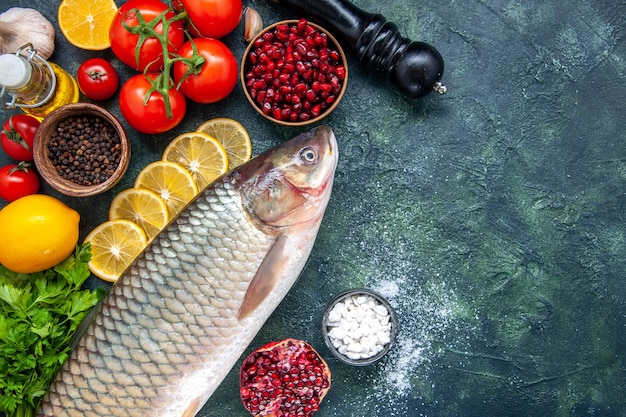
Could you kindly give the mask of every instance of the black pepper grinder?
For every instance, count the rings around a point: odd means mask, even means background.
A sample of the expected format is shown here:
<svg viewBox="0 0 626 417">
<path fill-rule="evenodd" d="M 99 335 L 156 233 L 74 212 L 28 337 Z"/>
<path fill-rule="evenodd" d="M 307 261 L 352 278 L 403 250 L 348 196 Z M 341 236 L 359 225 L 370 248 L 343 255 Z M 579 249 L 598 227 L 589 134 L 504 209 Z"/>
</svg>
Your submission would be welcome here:
<svg viewBox="0 0 626 417">
<path fill-rule="evenodd" d="M 427 43 L 414 41 L 401 36 L 396 25 L 388 21 L 381 15 L 367 12 L 352 4 L 347 0 L 270 0 L 276 3 L 285 5 L 317 22 L 348 44 L 360 62 L 371 68 L 388 75 L 394 85 L 401 91 L 411 97 L 421 97 L 433 91 L 443 94 L 448 90 L 440 81 L 443 74 L 444 64 L 441 54 L 433 47 Z"/>
</svg>

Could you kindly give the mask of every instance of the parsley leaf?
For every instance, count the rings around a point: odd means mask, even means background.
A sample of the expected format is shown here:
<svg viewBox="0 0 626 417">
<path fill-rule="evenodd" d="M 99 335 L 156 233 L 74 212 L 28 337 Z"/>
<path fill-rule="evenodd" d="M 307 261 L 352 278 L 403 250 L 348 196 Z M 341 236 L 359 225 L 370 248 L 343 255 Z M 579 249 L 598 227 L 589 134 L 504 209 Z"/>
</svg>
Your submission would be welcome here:
<svg viewBox="0 0 626 417">
<path fill-rule="evenodd" d="M 79 325 L 92 308 L 104 297 L 105 291 L 102 287 L 92 290 L 80 288 L 90 275 L 87 263 L 91 258 L 91 249 L 89 243 L 77 247 L 73 255 L 55 267 L 38 273 L 24 274 L 13 272 L 0 265 L 0 413 L 5 413 L 7 417 L 20 417 L 33 416 L 41 399 L 45 394 L 51 381 L 69 356 L 70 344 Z"/>
</svg>

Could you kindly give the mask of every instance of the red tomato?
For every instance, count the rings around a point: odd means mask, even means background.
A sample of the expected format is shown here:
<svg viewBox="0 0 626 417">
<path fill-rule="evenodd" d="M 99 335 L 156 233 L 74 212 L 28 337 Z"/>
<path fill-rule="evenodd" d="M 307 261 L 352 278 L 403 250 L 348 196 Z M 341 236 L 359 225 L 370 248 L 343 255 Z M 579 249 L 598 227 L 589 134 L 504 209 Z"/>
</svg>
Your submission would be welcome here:
<svg viewBox="0 0 626 417">
<path fill-rule="evenodd" d="M 148 74 L 138 74 L 132 77 L 125 82 L 120 91 L 119 100 L 120 109 L 123 116 L 130 125 L 139 132 L 150 134 L 156 134 L 165 132 L 177 126 L 182 120 L 186 111 L 186 100 L 184 95 L 173 87 L 169 89 L 168 94 L 171 111 L 171 117 L 167 117 L 165 102 L 164 97 L 160 92 L 156 91 L 151 92 L 147 101 L 145 98 L 152 85 L 150 80 L 155 80 L 158 74 L 150 73 Z"/>
<path fill-rule="evenodd" d="M 101 58 L 90 58 L 83 62 L 79 67 L 77 71 L 77 80 L 80 90 L 89 98 L 95 100 L 105 100 L 113 96 L 117 90 L 119 85 L 119 78 L 116 70 L 109 62 Z"/>
<path fill-rule="evenodd" d="M 30 164 L 21 162 L 20 164 L 11 164 L 0 168 L 0 197 L 6 201 L 11 202 L 24 196 L 37 193 L 40 183 L 38 176 L 32 168 Z"/>
<path fill-rule="evenodd" d="M 140 39 L 140 35 L 131 33 L 124 27 L 124 23 L 131 28 L 138 26 L 138 11 L 147 23 L 168 9 L 165 15 L 168 19 L 175 17 L 175 13 L 159 0 L 129 0 L 120 7 L 111 24 L 109 31 L 109 37 L 113 53 L 123 62 L 136 70 L 143 71 L 148 67 L 148 71 L 157 71 L 163 68 L 163 47 L 156 37 L 145 37 L 137 56 L 137 46 Z M 185 42 L 185 37 L 182 19 L 171 23 L 167 32 L 168 44 L 168 52 L 173 53 Z M 159 34 L 163 34 L 163 26 L 160 22 L 155 25 L 154 30 Z"/>
<path fill-rule="evenodd" d="M 33 142 L 36 131 L 40 124 L 39 120 L 29 115 L 21 114 L 11 116 L 4 124 L 0 135 L 0 139 L 2 147 L 8 156 L 19 161 L 33 161 Z"/>
<path fill-rule="evenodd" d="M 220 38 L 232 32 L 238 25 L 242 17 L 243 5 L 241 0 L 180 0 L 188 14 L 191 25 L 192 33 L 205 37 L 214 38 Z"/>
<path fill-rule="evenodd" d="M 236 85 L 238 78 L 238 67 L 234 54 L 226 45 L 217 39 L 205 38 L 197 38 L 192 41 L 188 41 L 179 48 L 178 53 L 181 57 L 188 58 L 193 56 L 193 41 L 197 49 L 199 56 L 204 57 L 205 62 L 195 71 L 182 61 L 175 62 L 173 69 L 173 74 L 177 84 L 184 78 L 179 88 L 185 96 L 196 102 L 205 104 L 220 101 L 230 94 Z M 187 71 L 193 72 L 185 77 Z"/>
</svg>

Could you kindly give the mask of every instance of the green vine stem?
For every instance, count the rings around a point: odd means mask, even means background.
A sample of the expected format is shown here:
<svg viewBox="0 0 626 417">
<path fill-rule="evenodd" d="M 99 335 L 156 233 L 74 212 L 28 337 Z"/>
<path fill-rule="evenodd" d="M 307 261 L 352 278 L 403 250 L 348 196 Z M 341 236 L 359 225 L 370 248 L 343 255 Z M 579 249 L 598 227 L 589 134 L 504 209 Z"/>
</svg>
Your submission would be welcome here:
<svg viewBox="0 0 626 417">
<path fill-rule="evenodd" d="M 187 11 L 181 11 L 171 18 L 167 18 L 167 13 L 172 11 L 170 8 L 164 11 L 150 21 L 145 20 L 138 9 L 131 9 L 136 15 L 138 25 L 131 27 L 126 22 L 122 22 L 125 29 L 131 33 L 139 36 L 135 52 L 136 63 L 139 62 L 141 48 L 146 40 L 150 38 L 154 38 L 158 40 L 162 48 L 163 60 L 163 68 L 154 80 L 146 76 L 151 86 L 144 98 L 144 105 L 146 105 L 152 93 L 158 93 L 163 97 L 167 117 L 171 119 L 172 115 L 169 92 L 172 88 L 178 89 L 183 80 L 188 76 L 197 73 L 206 62 L 205 58 L 199 55 L 193 39 L 187 33 L 186 35 L 192 42 L 193 53 L 191 57 L 187 58 L 182 57 L 175 53 L 170 52 L 169 47 L 168 32 L 172 23 L 187 18 Z M 173 64 L 180 61 L 185 63 L 188 67 L 184 77 L 180 80 L 179 84 L 175 86 L 171 78 L 171 72 Z M 161 34 L 156 29 L 157 25 L 161 24 Z M 145 76 L 148 72 L 149 64 L 144 71 Z"/>
</svg>

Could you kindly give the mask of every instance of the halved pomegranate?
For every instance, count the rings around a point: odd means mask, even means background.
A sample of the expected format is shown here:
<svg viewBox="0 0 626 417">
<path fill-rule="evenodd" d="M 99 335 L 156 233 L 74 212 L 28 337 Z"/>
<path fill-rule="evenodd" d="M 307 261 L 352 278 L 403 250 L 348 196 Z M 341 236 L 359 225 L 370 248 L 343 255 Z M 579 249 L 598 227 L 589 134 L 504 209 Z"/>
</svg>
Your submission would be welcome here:
<svg viewBox="0 0 626 417">
<path fill-rule="evenodd" d="M 243 362 L 240 372 L 240 395 L 243 405 L 253 416 L 282 417 L 310 416 L 319 409 L 320 403 L 329 391 L 331 383 L 331 373 L 327 364 L 311 345 L 304 341 L 290 338 L 280 341 L 268 343 L 251 353 Z"/>
</svg>

